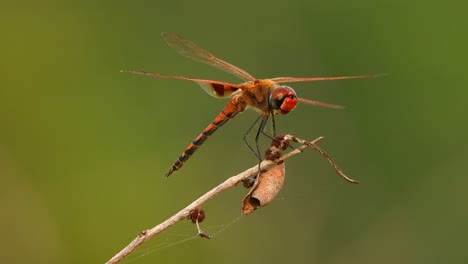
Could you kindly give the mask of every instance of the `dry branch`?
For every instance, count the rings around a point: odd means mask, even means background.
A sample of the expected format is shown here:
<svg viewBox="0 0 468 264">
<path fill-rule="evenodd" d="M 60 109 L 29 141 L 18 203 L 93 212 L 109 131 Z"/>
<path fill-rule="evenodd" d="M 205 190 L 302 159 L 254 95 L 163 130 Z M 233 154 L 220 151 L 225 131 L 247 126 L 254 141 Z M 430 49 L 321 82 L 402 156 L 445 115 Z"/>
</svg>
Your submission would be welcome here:
<svg viewBox="0 0 468 264">
<path fill-rule="evenodd" d="M 305 148 L 310 147 L 322 154 L 329 162 L 335 170 L 338 175 L 347 181 L 353 183 L 359 183 L 344 175 L 328 154 L 316 145 L 316 143 L 325 137 L 320 137 L 312 141 L 306 141 L 295 137 L 291 135 L 286 135 L 281 138 L 286 141 L 292 141 L 302 144 L 274 161 L 268 160 L 264 160 L 258 165 L 256 165 L 239 174 L 229 178 L 203 195 L 171 217 L 154 227 L 140 232 L 138 236 L 106 263 L 109 264 L 118 263 L 146 241 L 160 233 L 176 223 L 189 217 L 192 211 L 199 208 L 206 202 L 218 194 L 236 185 L 249 177 L 256 175 L 261 171 L 265 171 L 273 165 L 302 152 Z M 208 237 L 198 226 L 198 234 L 202 237 Z"/>
</svg>

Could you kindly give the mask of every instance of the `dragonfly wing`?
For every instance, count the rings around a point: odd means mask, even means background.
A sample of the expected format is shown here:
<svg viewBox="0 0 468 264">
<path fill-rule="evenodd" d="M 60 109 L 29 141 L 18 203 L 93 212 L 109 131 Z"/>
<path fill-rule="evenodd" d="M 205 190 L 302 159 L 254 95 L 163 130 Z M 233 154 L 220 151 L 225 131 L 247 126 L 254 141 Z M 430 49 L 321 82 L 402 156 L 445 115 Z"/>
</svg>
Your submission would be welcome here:
<svg viewBox="0 0 468 264">
<path fill-rule="evenodd" d="M 208 93 L 208 94 L 218 98 L 223 98 L 229 96 L 234 92 L 238 90 L 239 88 L 231 84 L 220 82 L 197 82 L 198 85 L 202 87 L 204 91 Z"/>
<path fill-rule="evenodd" d="M 215 97 L 219 98 L 223 98 L 229 96 L 234 92 L 242 88 L 242 85 L 232 84 L 224 82 L 217 81 L 204 79 L 191 78 L 182 76 L 172 76 L 142 71 L 134 70 L 121 70 L 121 72 L 126 72 L 139 75 L 144 75 L 156 78 L 174 79 L 183 80 L 194 82 L 201 86 L 207 93 Z"/>
<path fill-rule="evenodd" d="M 333 80 L 354 79 L 363 78 L 367 78 L 378 77 L 382 75 L 362 75 L 360 76 L 345 76 L 325 77 L 279 77 L 271 79 L 273 81 L 277 83 L 302 82 L 324 81 Z"/>
<path fill-rule="evenodd" d="M 224 71 L 237 77 L 244 80 L 248 80 L 252 81 L 256 79 L 245 71 L 236 66 L 229 63 L 218 58 L 199 46 L 177 34 L 164 32 L 160 35 L 166 42 L 168 46 L 176 50 L 180 54 L 191 59 L 204 63 Z"/>
<path fill-rule="evenodd" d="M 313 105 L 329 108 L 341 109 L 345 108 L 343 106 L 339 105 L 322 102 L 308 99 L 298 97 L 297 99 L 300 103 L 301 102 Z"/>
</svg>

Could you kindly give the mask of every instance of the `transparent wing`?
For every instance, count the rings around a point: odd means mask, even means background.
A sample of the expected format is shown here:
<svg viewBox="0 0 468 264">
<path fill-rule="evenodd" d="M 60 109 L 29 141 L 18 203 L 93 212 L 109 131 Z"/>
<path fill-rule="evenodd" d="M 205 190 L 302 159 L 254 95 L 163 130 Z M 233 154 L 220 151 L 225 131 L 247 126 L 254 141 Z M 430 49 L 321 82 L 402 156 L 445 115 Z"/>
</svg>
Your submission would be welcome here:
<svg viewBox="0 0 468 264">
<path fill-rule="evenodd" d="M 343 109 L 344 108 L 343 106 L 327 103 L 322 102 L 308 99 L 302 98 L 297 98 L 298 101 L 301 102 L 309 104 L 323 107 L 339 109 Z"/>
<path fill-rule="evenodd" d="M 188 40 L 179 35 L 173 33 L 169 33 L 163 32 L 160 36 L 165 40 L 169 47 L 173 48 L 180 54 L 191 59 L 207 64 L 224 71 L 242 79 L 252 81 L 256 79 L 248 73 L 240 68 L 218 58 L 213 55 L 207 51 Z"/>
<path fill-rule="evenodd" d="M 190 81 L 194 82 L 201 86 L 207 93 L 215 97 L 222 98 L 226 97 L 230 95 L 238 89 L 242 89 L 243 85 L 232 84 L 224 82 L 216 81 L 212 80 L 191 78 L 182 76 L 172 76 L 142 71 L 134 70 L 121 70 L 121 72 L 126 72 L 139 75 L 144 75 L 153 77 L 157 78 L 174 79 Z"/>
<path fill-rule="evenodd" d="M 351 76 L 346 76 L 326 77 L 278 77 L 271 79 L 273 81 L 277 83 L 302 82 L 306 82 L 311 81 L 309 82 L 318 81 L 339 80 L 348 79 L 369 78 L 382 76 L 379 74 L 377 75 L 371 75 Z"/>
</svg>

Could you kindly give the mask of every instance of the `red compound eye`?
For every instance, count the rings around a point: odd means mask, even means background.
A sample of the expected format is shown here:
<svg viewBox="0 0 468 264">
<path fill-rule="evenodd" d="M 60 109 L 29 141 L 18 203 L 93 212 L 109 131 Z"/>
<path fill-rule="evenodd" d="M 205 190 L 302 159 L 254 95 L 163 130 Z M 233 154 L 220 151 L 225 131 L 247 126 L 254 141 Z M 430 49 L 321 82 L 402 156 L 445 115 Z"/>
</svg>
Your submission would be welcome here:
<svg viewBox="0 0 468 264">
<path fill-rule="evenodd" d="M 274 89 L 271 94 L 269 100 L 270 106 L 271 108 L 276 110 L 280 113 L 282 114 L 286 114 L 293 110 L 295 107 L 297 103 L 297 99 L 295 91 L 290 87 L 286 86 L 279 86 Z"/>
</svg>

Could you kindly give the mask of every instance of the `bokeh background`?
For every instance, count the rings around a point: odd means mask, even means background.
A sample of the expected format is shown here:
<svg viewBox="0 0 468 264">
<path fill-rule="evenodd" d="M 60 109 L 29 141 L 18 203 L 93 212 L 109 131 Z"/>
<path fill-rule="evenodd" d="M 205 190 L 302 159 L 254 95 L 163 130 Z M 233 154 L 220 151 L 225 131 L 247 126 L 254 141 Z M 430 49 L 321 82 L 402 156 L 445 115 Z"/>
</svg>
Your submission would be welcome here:
<svg viewBox="0 0 468 264">
<path fill-rule="evenodd" d="M 240 81 L 225 73 L 182 57 L 165 45 L 159 34 L 164 31 L 179 33 L 222 58 L 245 69 L 258 78 L 282 76 L 321 76 L 387 73 L 381 78 L 329 82 L 299 83 L 292 85 L 300 96 L 347 106 L 343 111 L 300 104 L 293 113 L 277 118 L 278 133 L 290 132 L 305 139 L 327 136 L 320 145 L 327 150 L 350 177 L 360 180 L 361 185 L 351 185 L 338 178 L 320 154 L 310 151 L 287 161 L 287 181 L 277 200 L 249 216 L 240 216 L 241 201 L 247 191 L 240 187 L 225 193 L 205 205 L 207 217 L 201 226 L 215 237 L 211 240 L 194 238 L 197 229 L 188 221 L 179 223 L 132 254 L 124 263 L 327 263 L 466 263 L 468 230 L 467 123 L 467 6 L 448 1 L 239 1 L 25 1 L 0 5 L 0 83 L 0 263 L 104 263 L 135 237 L 139 231 L 156 225 L 226 178 L 254 165 L 256 160 L 243 143 L 242 136 L 257 114 L 250 110 L 238 116 L 213 135 L 180 172 L 168 178 L 162 176 L 185 147 L 215 116 L 226 102 L 206 95 L 196 84 L 120 73 L 120 69 L 134 69 L 232 82 Z"/>
</svg>

